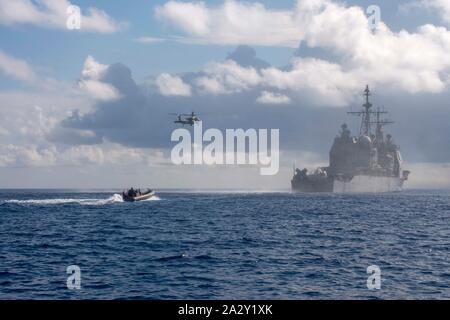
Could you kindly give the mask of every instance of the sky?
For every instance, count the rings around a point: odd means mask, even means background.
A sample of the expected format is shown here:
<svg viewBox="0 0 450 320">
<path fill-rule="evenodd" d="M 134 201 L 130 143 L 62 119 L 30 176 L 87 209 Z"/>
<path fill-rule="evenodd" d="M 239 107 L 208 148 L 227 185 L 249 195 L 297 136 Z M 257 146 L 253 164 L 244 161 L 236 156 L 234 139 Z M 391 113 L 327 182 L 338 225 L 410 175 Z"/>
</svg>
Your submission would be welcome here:
<svg viewBox="0 0 450 320">
<path fill-rule="evenodd" d="M 124 188 L 132 186 L 162 188 L 214 188 L 280 190 L 289 188 L 293 165 L 310 168 L 326 164 L 332 141 L 345 121 L 356 134 L 359 120 L 346 115 L 348 111 L 360 108 L 365 84 L 371 85 L 373 105 L 386 108 L 395 124 L 387 128 L 401 148 L 406 167 L 412 171 L 407 188 L 450 188 L 450 2 L 446 0 L 342 1 L 330 0 L 236 1 L 166 1 L 0 0 L 0 188 Z M 257 166 L 175 166 L 170 162 L 171 132 L 177 128 L 172 113 L 192 112 L 200 113 L 204 128 L 280 129 L 281 168 L 276 176 L 261 176 Z M 81 10 L 81 29 L 67 29 L 67 8 L 76 4 Z M 381 20 L 372 28 L 371 12 L 366 11 L 371 5 L 379 6 Z"/>
</svg>

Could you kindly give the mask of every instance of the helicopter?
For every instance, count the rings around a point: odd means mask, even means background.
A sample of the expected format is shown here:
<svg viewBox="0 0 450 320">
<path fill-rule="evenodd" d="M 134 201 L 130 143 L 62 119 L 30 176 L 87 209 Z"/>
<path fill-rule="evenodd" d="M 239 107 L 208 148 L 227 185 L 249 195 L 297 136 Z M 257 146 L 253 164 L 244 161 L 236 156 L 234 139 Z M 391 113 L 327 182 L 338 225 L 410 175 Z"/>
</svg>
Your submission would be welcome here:
<svg viewBox="0 0 450 320">
<path fill-rule="evenodd" d="M 193 112 L 189 114 L 170 114 L 173 115 L 177 115 L 177 119 L 173 122 L 175 123 L 182 124 L 184 127 L 184 125 L 188 125 L 192 126 L 196 123 L 201 121 L 201 119 Z"/>
</svg>

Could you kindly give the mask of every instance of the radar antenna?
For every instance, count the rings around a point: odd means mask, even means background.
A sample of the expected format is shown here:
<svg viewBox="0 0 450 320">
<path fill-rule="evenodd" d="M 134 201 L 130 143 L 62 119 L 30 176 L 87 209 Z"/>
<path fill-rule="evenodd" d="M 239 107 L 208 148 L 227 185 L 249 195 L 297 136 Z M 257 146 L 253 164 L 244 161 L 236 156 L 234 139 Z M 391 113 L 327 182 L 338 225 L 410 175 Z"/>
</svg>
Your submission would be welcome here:
<svg viewBox="0 0 450 320">
<path fill-rule="evenodd" d="M 369 98 L 371 94 L 369 87 L 367 84 L 365 91 L 364 89 L 365 104 L 363 104 L 363 110 L 354 112 L 349 112 L 347 113 L 355 115 L 363 117 L 362 118 L 360 129 L 360 136 L 364 135 L 370 137 L 372 134 L 371 125 L 374 124 L 376 125 L 376 136 L 378 141 L 381 141 L 383 139 L 382 134 L 382 127 L 385 125 L 394 123 L 392 121 L 381 119 L 381 114 L 387 114 L 388 112 L 383 110 L 377 109 L 377 111 L 371 111 L 373 105 L 370 103 Z M 375 121 L 370 120 L 372 115 L 377 116 Z"/>
<path fill-rule="evenodd" d="M 348 112 L 348 114 L 352 114 L 357 115 L 362 117 L 361 125 L 360 130 L 360 136 L 364 135 L 369 136 L 370 136 L 371 132 L 371 121 L 370 117 L 373 112 L 369 109 L 371 109 L 372 105 L 369 100 L 370 94 L 371 96 L 370 90 L 368 84 L 364 92 L 365 99 L 365 103 L 363 106 L 364 109 L 360 111 L 354 112 Z"/>
</svg>

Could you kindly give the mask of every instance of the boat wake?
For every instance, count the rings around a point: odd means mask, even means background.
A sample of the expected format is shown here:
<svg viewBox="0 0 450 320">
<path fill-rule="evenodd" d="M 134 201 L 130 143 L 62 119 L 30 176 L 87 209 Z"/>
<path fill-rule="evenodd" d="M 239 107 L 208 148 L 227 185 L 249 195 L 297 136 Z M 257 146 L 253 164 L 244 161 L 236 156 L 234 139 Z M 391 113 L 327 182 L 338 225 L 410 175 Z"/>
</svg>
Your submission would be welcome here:
<svg viewBox="0 0 450 320">
<path fill-rule="evenodd" d="M 124 202 L 121 194 L 115 194 L 110 197 L 105 199 L 85 198 L 64 198 L 42 199 L 32 199 L 20 200 L 16 199 L 6 200 L 1 203 L 15 204 L 26 205 L 61 205 L 68 204 L 91 205 L 105 205 Z M 141 201 L 139 202 L 156 201 L 161 200 L 157 195 L 149 199 Z"/>
<path fill-rule="evenodd" d="M 43 199 L 36 199 L 18 200 L 14 199 L 10 200 L 5 200 L 4 203 L 8 203 L 26 205 L 56 205 L 69 204 L 92 205 L 104 205 L 124 202 L 120 194 L 115 194 L 109 198 L 103 199 L 90 199 L 82 198 L 84 199 L 70 198 L 65 198 Z"/>
<path fill-rule="evenodd" d="M 161 200 L 158 196 L 154 196 L 150 198 L 145 200 L 141 200 L 140 202 L 146 202 L 153 201 L 157 201 Z"/>
</svg>

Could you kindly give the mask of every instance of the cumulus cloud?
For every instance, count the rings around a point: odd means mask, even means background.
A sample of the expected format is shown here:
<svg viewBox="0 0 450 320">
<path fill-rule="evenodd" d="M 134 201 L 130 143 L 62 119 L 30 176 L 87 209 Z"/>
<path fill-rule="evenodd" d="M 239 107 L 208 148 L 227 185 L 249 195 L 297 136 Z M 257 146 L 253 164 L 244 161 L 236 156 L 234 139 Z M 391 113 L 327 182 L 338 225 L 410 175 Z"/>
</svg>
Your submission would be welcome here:
<svg viewBox="0 0 450 320">
<path fill-rule="evenodd" d="M 167 19 L 189 33 L 197 35 L 204 35 L 209 33 L 210 15 L 209 9 L 205 5 L 203 2 L 194 2 L 196 3 L 183 2 L 169 1 L 161 7 L 157 6 L 155 10 L 156 16 L 162 19 Z"/>
<path fill-rule="evenodd" d="M 106 141 L 97 131 L 86 128 L 80 128 L 74 129 L 61 127 L 61 122 L 75 114 L 80 117 L 80 113 L 88 114 L 92 107 L 92 101 L 85 96 L 79 94 L 75 91 L 29 93 L 17 91 L 10 92 L 0 92 L 0 155 L 0 167 L 44 167 L 67 166 L 100 165 L 127 166 L 151 166 L 164 164 L 165 158 L 160 150 L 152 148 L 133 148 Z M 87 73 L 93 76 L 98 73 L 92 71 Z M 106 103 L 105 101 L 95 101 L 95 103 Z M 107 103 L 115 103 L 112 100 Z"/>
<path fill-rule="evenodd" d="M 428 92 L 441 92 L 449 86 L 450 60 L 450 30 L 429 24 L 420 27 L 414 32 L 404 31 L 394 32 L 381 22 L 375 33 L 371 31 L 363 7 L 351 6 L 329 0 L 299 0 L 295 8 L 289 11 L 270 10 L 258 3 L 247 3 L 230 0 L 217 7 L 208 7 L 203 3 L 193 2 L 189 3 L 170 1 L 157 9 L 157 15 L 200 42 L 216 44 L 253 44 L 297 47 L 299 43 L 310 48 L 321 48 L 337 56 L 337 61 L 331 62 L 322 59 L 298 59 L 293 61 L 291 70 L 284 70 L 263 68 L 261 72 L 264 77 L 269 77 L 276 81 L 274 87 L 306 87 L 317 88 L 319 94 L 328 94 L 328 99 L 337 98 L 338 104 L 348 103 L 349 92 L 359 88 L 362 83 L 370 83 L 375 86 L 382 85 L 411 93 Z M 208 76 L 197 81 L 204 91 L 228 93 L 247 88 L 256 82 L 257 74 L 236 74 L 236 71 L 250 71 L 242 68 L 238 69 L 229 63 L 215 64 L 205 70 Z M 199 23 L 196 19 L 189 19 L 182 9 L 187 6 L 202 17 L 200 26 L 190 24 Z M 236 84 L 230 86 L 228 74 Z"/>
<path fill-rule="evenodd" d="M 110 64 L 105 71 L 100 66 L 101 82 L 113 86 L 120 95 L 120 99 L 100 100 L 94 100 L 92 109 L 87 112 L 78 112 L 77 107 L 48 135 L 54 143 L 69 144 L 100 144 L 107 141 L 138 147 L 155 146 L 154 142 L 162 139 L 161 137 L 171 128 L 167 126 L 162 126 L 161 130 L 152 131 L 161 127 L 161 119 L 167 118 L 168 124 L 172 124 L 167 113 L 170 109 L 171 101 L 160 102 L 159 99 L 173 100 L 172 104 L 179 100 L 152 92 L 150 98 L 143 86 L 139 86 L 134 82 L 130 69 L 120 63 Z M 79 132 L 93 132 L 94 134 L 80 135 Z"/>
<path fill-rule="evenodd" d="M 367 81 L 372 84 L 377 84 L 364 77 L 360 78 L 345 71 L 341 65 L 323 60 L 311 58 L 293 58 L 290 67 L 286 69 L 270 68 L 261 70 L 262 78 L 262 82 L 268 87 L 294 92 L 305 92 L 314 97 L 312 99 L 315 105 L 341 107 L 346 106 L 353 100 L 355 96 L 361 89 L 361 85 Z"/>
<path fill-rule="evenodd" d="M 52 165 L 55 161 L 54 154 L 50 150 L 46 149 L 38 150 L 36 146 L 28 146 L 26 147 L 14 145 L 0 145 L 0 167 L 10 167 L 33 166 L 39 166 Z"/>
<path fill-rule="evenodd" d="M 31 83 L 35 81 L 37 77 L 33 69 L 26 61 L 19 59 L 7 54 L 0 49 L 0 71 L 6 75 L 12 77 L 16 79 L 24 82 Z"/>
<path fill-rule="evenodd" d="M 249 89 L 260 84 L 261 80 L 261 77 L 258 71 L 252 67 L 246 67 L 240 66 L 235 60 L 228 60 L 224 62 L 213 62 L 208 64 L 202 71 L 203 75 L 195 80 L 198 87 L 205 93 L 218 94 L 225 94 L 239 92 Z"/>
<path fill-rule="evenodd" d="M 37 74 L 34 67 L 24 60 L 12 56 L 4 52 L 0 48 L 0 72 L 9 77 L 15 79 L 46 92 L 64 91 L 72 96 L 74 89 L 71 84 L 59 81 L 41 74 Z M 85 61 L 80 80 L 78 82 L 78 95 L 86 95 L 94 99 L 104 101 L 119 99 L 120 94 L 116 88 L 111 84 L 106 82 L 104 78 L 110 66 L 101 64 L 95 60 L 92 56 L 88 56 Z"/>
<path fill-rule="evenodd" d="M 200 77 L 195 80 L 195 83 L 201 92 L 215 95 L 231 93 L 225 86 L 220 79 L 219 79 L 215 77 L 209 77 L 203 76 L 205 77 Z"/>
<path fill-rule="evenodd" d="M 31 24 L 40 27 L 45 27 L 59 29 L 67 29 L 66 25 L 68 17 L 67 9 L 73 4 L 67 0 L 40 0 L 36 1 L 28 0 L 0 0 L 0 25 L 12 26 L 18 24 Z M 112 33 L 120 30 L 120 24 L 113 19 L 102 10 L 90 6 L 81 17 L 81 31 L 105 33 Z"/>
<path fill-rule="evenodd" d="M 161 150 L 155 149 L 134 148 L 126 147 L 116 144 L 108 143 L 100 145 L 85 145 L 73 146 L 56 152 L 56 157 L 59 164 L 70 165 L 82 165 L 86 164 L 99 165 L 134 166 L 138 165 L 143 166 L 155 166 L 169 164 L 169 160 Z"/>
<path fill-rule="evenodd" d="M 125 166 L 157 166 L 166 165 L 170 163 L 168 159 L 161 150 L 155 149 L 129 148 L 110 143 L 101 145 L 81 145 L 64 147 L 53 145 L 40 146 L 36 145 L 0 145 L 0 167 L 42 167 L 65 166 L 102 165 Z"/>
<path fill-rule="evenodd" d="M 165 96 L 191 96 L 191 89 L 190 85 L 186 84 L 180 77 L 171 75 L 166 73 L 162 73 L 164 74 L 159 75 L 156 80 L 156 84 L 158 88 L 160 93 Z"/>
<path fill-rule="evenodd" d="M 282 94 L 266 91 L 263 91 L 259 97 L 257 98 L 256 102 L 262 104 L 273 104 L 278 105 L 283 104 L 287 104 L 291 103 L 291 99 L 287 96 Z"/>
<path fill-rule="evenodd" d="M 437 9 L 438 9 L 440 13 L 443 20 L 449 24 L 450 24 L 450 2 L 446 0 L 430 0 L 432 1 L 428 1 L 429 5 L 433 6 Z"/>
<path fill-rule="evenodd" d="M 169 1 L 162 6 L 156 7 L 156 16 L 186 33 L 192 42 L 204 43 L 227 44 L 280 45 L 292 47 L 297 47 L 301 32 L 295 22 L 295 14 L 291 11 L 281 11 L 269 10 L 259 3 L 253 3 L 230 1 L 225 1 L 221 6 L 213 8 L 206 6 L 204 2 L 191 2 Z"/>
<path fill-rule="evenodd" d="M 191 80 L 193 85 L 200 94 L 227 95 L 259 89 L 270 93 L 258 98 L 258 102 L 274 100 L 278 97 L 278 102 L 288 103 L 291 99 L 284 96 L 275 97 L 273 90 L 287 91 L 296 96 L 307 93 L 312 104 L 316 105 L 340 107 L 348 105 L 361 90 L 361 85 L 368 81 L 373 84 L 378 84 L 375 78 L 371 79 L 350 70 L 345 70 L 341 65 L 318 59 L 310 58 L 293 58 L 290 65 L 285 68 L 268 67 L 258 69 L 250 66 L 246 67 L 239 64 L 233 60 L 227 60 L 223 62 L 210 62 Z"/>
<path fill-rule="evenodd" d="M 35 93 L 29 93 L 17 91 L 11 92 L 0 92 L 0 125 L 0 145 L 7 145 L 11 144 L 16 146 L 28 144 L 43 145 L 48 144 L 48 137 L 59 124 L 63 120 L 68 117 L 72 110 L 79 108 L 86 113 L 92 106 L 90 101 L 86 97 L 78 95 L 74 92 L 69 91 L 53 92 L 46 92 L 42 91 Z"/>
<path fill-rule="evenodd" d="M 416 9 L 424 9 L 436 11 L 444 22 L 450 25 L 450 2 L 447 0 L 418 0 L 412 1 L 401 5 L 401 9 L 405 10 Z"/>
<path fill-rule="evenodd" d="M 95 99 L 103 101 L 115 100 L 120 97 L 118 90 L 112 85 L 108 83 L 103 82 L 103 79 L 109 67 L 96 61 L 92 56 L 88 56 L 85 61 L 83 69 L 81 78 L 78 83 L 80 89 Z"/>
<path fill-rule="evenodd" d="M 119 96 L 117 90 L 112 86 L 108 84 L 101 82 L 97 80 L 83 80 L 79 82 L 79 87 L 83 90 L 89 95 L 96 99 L 105 101 L 117 99 Z"/>
<path fill-rule="evenodd" d="M 81 73 L 82 73 L 83 78 L 94 79 L 100 79 L 104 75 L 108 68 L 108 66 L 100 63 L 95 60 L 92 56 L 88 56 L 85 61 L 83 69 Z"/>
</svg>

